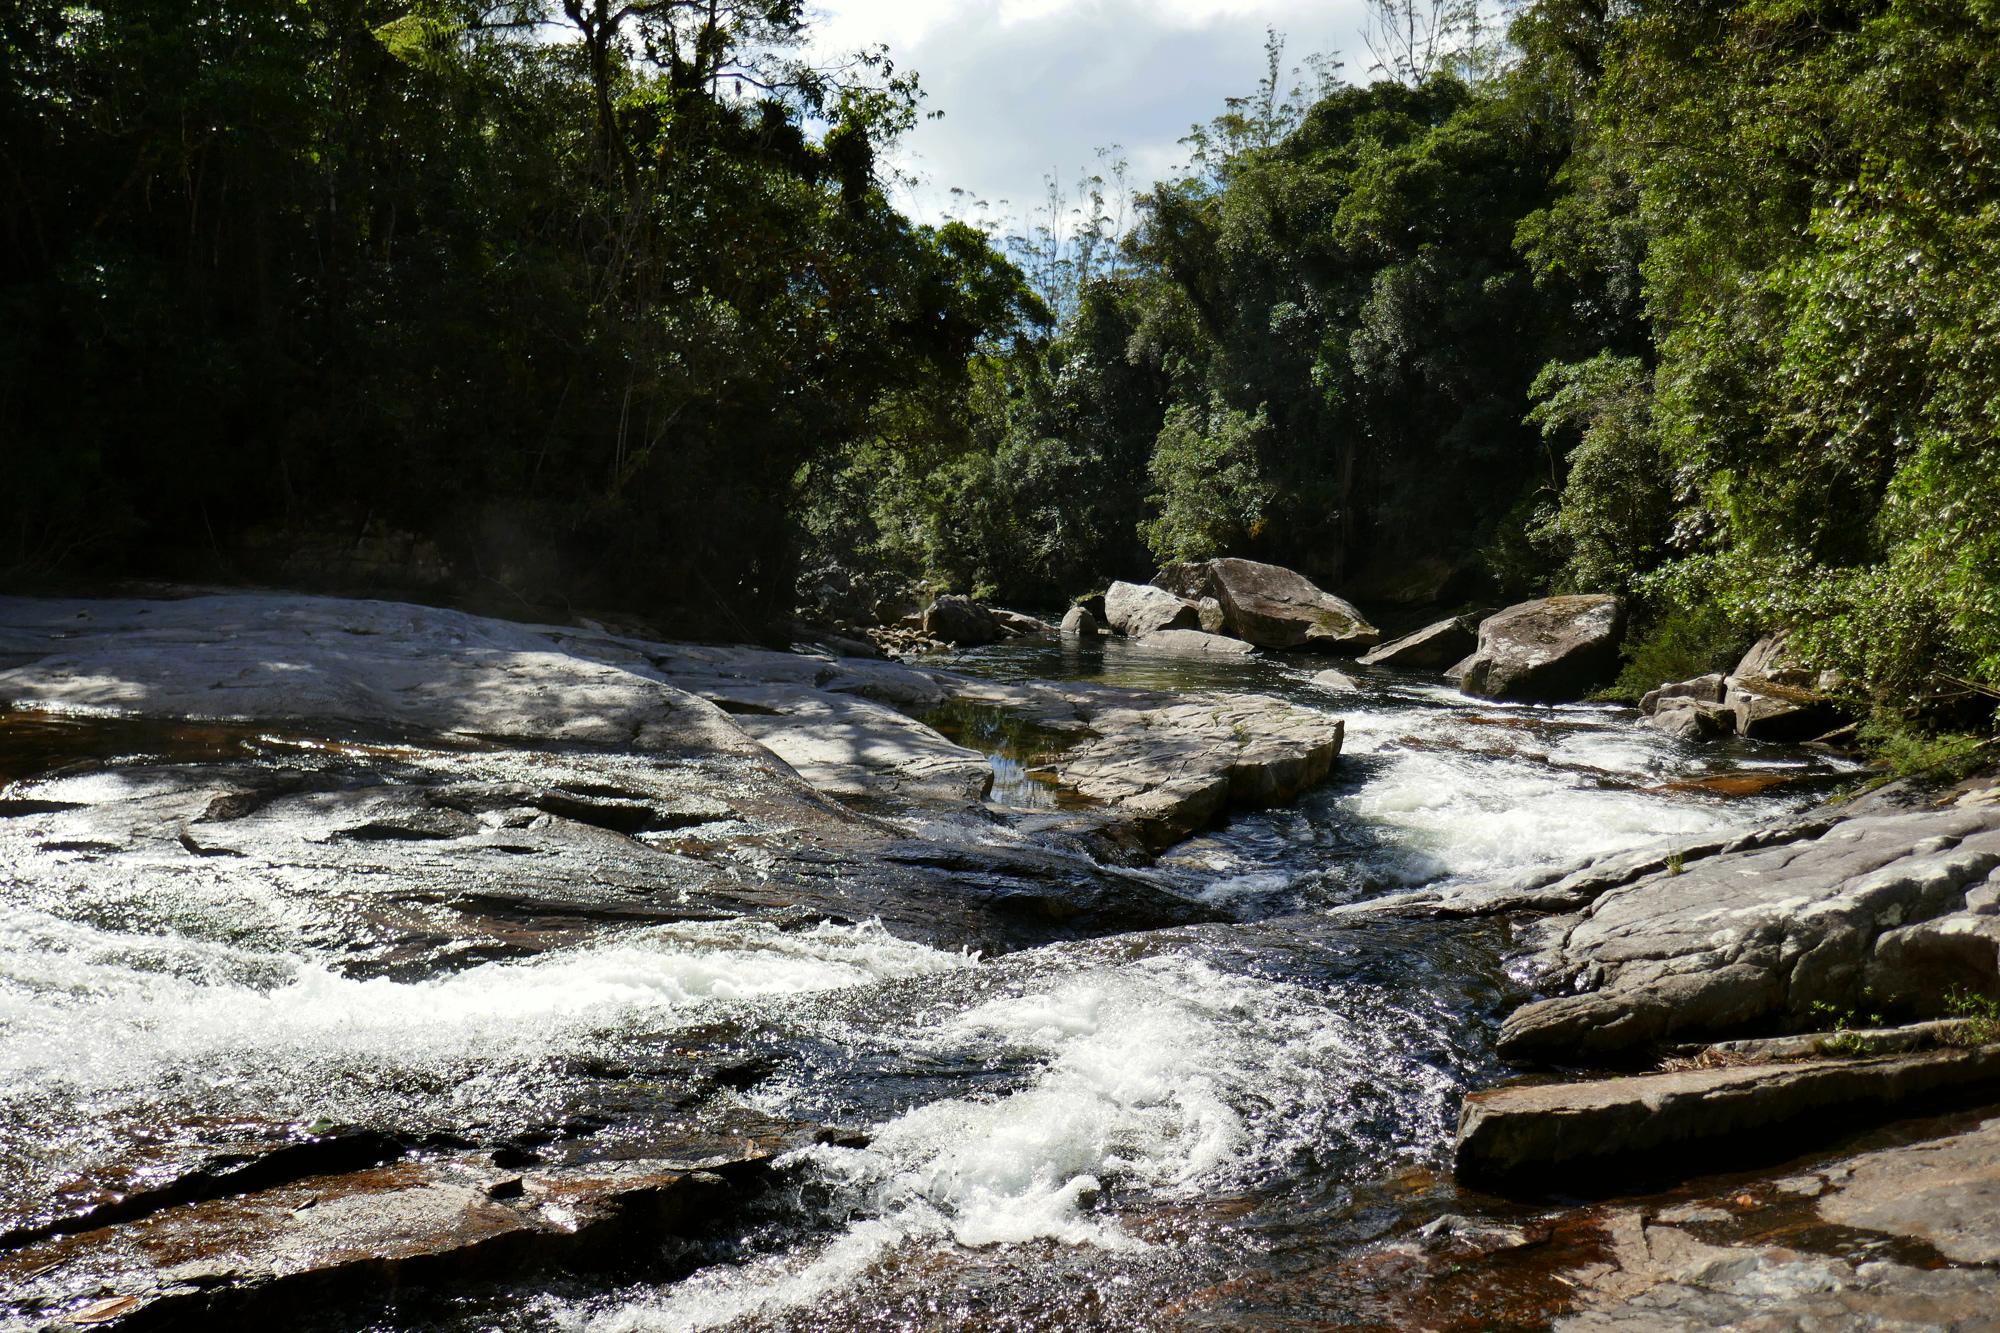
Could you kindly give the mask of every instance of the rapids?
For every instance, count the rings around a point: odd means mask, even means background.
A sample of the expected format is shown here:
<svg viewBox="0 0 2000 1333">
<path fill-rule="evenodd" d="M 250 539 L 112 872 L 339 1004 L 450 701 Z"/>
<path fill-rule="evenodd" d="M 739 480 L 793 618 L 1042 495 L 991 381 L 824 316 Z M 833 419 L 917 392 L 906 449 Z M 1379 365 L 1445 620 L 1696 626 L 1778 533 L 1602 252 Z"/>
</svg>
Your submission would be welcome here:
<svg viewBox="0 0 2000 1333">
<path fill-rule="evenodd" d="M 309 909 L 275 883 L 268 899 L 202 898 L 198 879 L 172 904 L 141 904 L 113 893 L 57 897 L 9 879 L 0 929 L 0 1169 L 17 1184 L 84 1176 L 106 1143 L 149 1124 L 287 1119 L 406 1125 L 525 1118 L 558 1103 L 580 1064 L 642 1060 L 660 1048 L 726 1044 L 755 1066 L 739 1096 L 758 1112 L 857 1131 L 782 1159 L 778 1187 L 646 1271 L 621 1280 L 510 1283 L 390 1306 L 362 1319 L 376 1326 L 624 1332 L 724 1328 L 1286 1327 L 1369 1321 L 1372 1296 L 1353 1264 L 1367 1242 L 1417 1218 L 1489 1205 L 1459 1196 L 1443 1173 L 1459 1095 L 1500 1072 L 1489 1043 L 1514 990 L 1507 937 L 1494 925 L 1335 920 L 1327 910 L 1401 887 L 1522 874 L 1659 838 L 1746 826 L 1806 803 L 1839 774 L 1827 759 L 1766 746 L 1691 747 L 1633 726 L 1629 712 L 1590 706 L 1531 708 L 1474 702 L 1424 678 L 1356 670 L 1360 691 L 1337 693 L 1310 680 L 1322 662 L 1159 659 L 1114 644 L 1080 650 L 1046 641 L 981 650 L 944 664 L 994 677 L 1269 692 L 1346 718 L 1347 744 L 1333 782 L 1293 806 L 1247 814 L 1171 850 L 1157 873 L 1231 920 L 978 957 L 898 939 L 875 923 L 790 928 L 736 921 L 645 926 L 531 957 L 486 959 L 426 975 L 367 974 L 345 964 L 338 902 Z M 1023 822 L 1052 805 L 1019 736 L 971 722 L 958 738 L 991 750 L 997 809 Z M 1760 795 L 1714 795 L 1700 780 L 1724 771 L 1773 779 Z M 116 769 L 75 783 L 120 782 Z"/>
</svg>

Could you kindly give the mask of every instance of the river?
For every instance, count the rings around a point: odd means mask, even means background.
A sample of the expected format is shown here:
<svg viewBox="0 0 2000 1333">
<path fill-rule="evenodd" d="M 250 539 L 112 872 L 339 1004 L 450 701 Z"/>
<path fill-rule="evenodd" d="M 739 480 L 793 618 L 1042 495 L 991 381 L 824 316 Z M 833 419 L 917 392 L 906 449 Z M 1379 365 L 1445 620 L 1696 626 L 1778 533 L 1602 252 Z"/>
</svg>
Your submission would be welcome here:
<svg viewBox="0 0 2000 1333">
<path fill-rule="evenodd" d="M 1446 1169 L 1459 1096 L 1505 1074 L 1489 1049 L 1499 1019 L 1521 993 L 1513 944 L 1498 924 L 1355 920 L 1329 911 L 1398 888 L 1523 874 L 1663 837 L 1748 826 L 1809 802 L 1840 774 L 1828 759 L 1764 745 L 1688 746 L 1635 726 L 1628 710 L 1476 703 L 1427 678 L 1354 669 L 1358 692 L 1315 684 L 1323 660 L 1194 661 L 1037 640 L 962 655 L 940 665 L 996 677 L 1265 692 L 1346 718 L 1346 747 L 1332 782 L 1294 805 L 1240 816 L 1162 857 L 1156 875 L 1232 919 L 983 957 L 901 940 L 873 923 L 800 927 L 720 921 L 642 927 L 557 950 L 412 973 L 354 961 L 354 922 L 337 899 L 184 876 L 164 899 L 115 880 L 85 890 L 9 879 L 0 930 L 0 1112 L 16 1191 L 86 1176 L 95 1157 L 158 1126 L 270 1118 L 447 1126 L 517 1119 L 562 1102 L 572 1071 L 725 1043 L 750 1071 L 736 1096 L 768 1116 L 849 1127 L 844 1137 L 793 1153 L 758 1202 L 622 1279 L 506 1282 L 327 1319 L 327 1327 L 620 1331 L 686 1329 L 1405 1327 L 1423 1296 L 1381 1262 L 1377 1240 L 1449 1211 L 1511 1216 L 1510 1205 L 1457 1192 Z M 1545 1327 L 1546 1278 L 1526 1273 L 1424 1316 L 1425 1327 Z M 1029 821 L 1052 797 L 1030 772 L 1035 755 L 992 727 L 995 802 Z M 988 734 L 961 717 L 961 740 Z"/>
</svg>

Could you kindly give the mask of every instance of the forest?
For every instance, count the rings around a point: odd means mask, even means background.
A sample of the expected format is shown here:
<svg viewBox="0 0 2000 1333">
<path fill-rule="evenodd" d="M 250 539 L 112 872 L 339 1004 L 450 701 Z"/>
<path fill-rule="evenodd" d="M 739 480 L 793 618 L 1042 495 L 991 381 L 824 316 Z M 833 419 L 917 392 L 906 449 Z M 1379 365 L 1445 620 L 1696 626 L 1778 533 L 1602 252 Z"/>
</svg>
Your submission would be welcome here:
<svg viewBox="0 0 2000 1333">
<path fill-rule="evenodd" d="M 524 608 L 625 608 L 691 633 L 760 638 L 826 590 L 865 606 L 919 588 L 1048 609 L 1169 560 L 1235 554 L 1292 566 L 1368 605 L 1615 590 L 1635 608 L 1628 689 L 1720 667 L 1773 625 L 1872 709 L 1884 744 L 1976 745 L 2000 697 L 2000 3 L 1974 0 L 1527 0 L 1501 30 L 1437 5 L 1368 71 L 1288 63 L 1274 35 L 1265 80 L 1190 131 L 1185 172 L 1139 185 L 1122 220 L 1096 180 L 1026 243 L 965 222 L 918 224 L 890 202 L 888 152 L 927 111 L 917 79 L 879 48 L 831 66 L 810 57 L 804 0 L 224 0 L 18 3 L 0 10 L 0 581 L 26 589 L 121 577 L 352 584 Z"/>
</svg>

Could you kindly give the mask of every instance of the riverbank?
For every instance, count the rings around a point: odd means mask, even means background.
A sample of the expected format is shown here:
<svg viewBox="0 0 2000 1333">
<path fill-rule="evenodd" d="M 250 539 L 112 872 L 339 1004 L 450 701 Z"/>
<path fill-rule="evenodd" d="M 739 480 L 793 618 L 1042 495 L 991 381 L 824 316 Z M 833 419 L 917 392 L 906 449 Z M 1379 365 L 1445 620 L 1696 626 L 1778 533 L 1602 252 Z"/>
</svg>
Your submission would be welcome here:
<svg viewBox="0 0 2000 1333">
<path fill-rule="evenodd" d="M 1794 828 L 1837 771 L 1820 758 L 1759 746 L 1691 748 L 1602 710 L 1476 706 L 1428 679 L 1357 667 L 1351 689 L 1315 685 L 1310 661 L 1201 661 L 1046 638 L 936 666 L 654 643 L 584 627 L 526 627 L 394 604 L 273 597 L 113 603 L 8 602 L 0 619 L 0 875 L 9 898 L 3 972 L 8 1316 L 26 1327 L 95 1310 L 108 1321 L 241 1319 L 305 1291 L 357 1313 L 399 1287 L 387 1319 L 518 1325 L 860 1327 L 928 1298 L 973 1313 L 991 1299 L 1055 1326 L 1194 1323 L 1256 1308 L 1238 1276 L 1320 1272 L 1309 1307 L 1360 1312 L 1425 1277 L 1396 1257 L 1447 1214 L 1499 1225 L 1523 1207 L 1456 1188 L 1446 1173 L 1460 1101 L 1506 1074 L 1494 1050 L 1530 972 L 1566 959 L 1552 924 L 1680 865 L 1672 885 L 1766 824 Z M 1459 1257 L 1523 1299 L 1576 1278 L 1569 1249 L 1537 1242 Z M 1528 1207 L 1559 1238 L 1611 1213 Z M 1081 1314 L 1060 1294 L 1073 1282 L 1124 1294 Z M 1536 1328 L 1595 1301 L 1534 1296 Z M 1733 798 L 1700 784 L 1735 771 L 1772 778 Z M 1535 883 L 1503 908 L 1495 879 L 1526 867 Z M 1595 853 L 1600 890 L 1585 897 L 1568 865 Z"/>
</svg>

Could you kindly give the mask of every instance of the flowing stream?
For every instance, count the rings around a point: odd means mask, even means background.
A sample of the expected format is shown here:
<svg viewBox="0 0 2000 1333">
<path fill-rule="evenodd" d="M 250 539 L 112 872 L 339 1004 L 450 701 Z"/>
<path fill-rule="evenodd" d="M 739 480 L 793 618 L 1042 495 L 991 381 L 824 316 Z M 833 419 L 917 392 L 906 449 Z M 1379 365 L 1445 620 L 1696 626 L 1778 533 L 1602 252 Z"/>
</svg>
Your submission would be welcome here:
<svg viewBox="0 0 2000 1333">
<path fill-rule="evenodd" d="M 739 1095 L 761 1112 L 861 1131 L 786 1158 L 777 1190 L 638 1281 L 503 1285 L 382 1313 L 379 1326 L 588 1330 L 1111 1327 L 1284 1328 L 1368 1324 L 1371 1291 L 1354 1264 L 1377 1237 L 1445 1211 L 1501 1205 L 1459 1197 L 1445 1171 L 1459 1096 L 1500 1075 L 1490 1038 L 1519 989 L 1505 932 L 1494 924 L 1337 920 L 1327 910 L 1410 885 L 1514 875 L 1658 838 L 1746 826 L 1813 800 L 1837 774 L 1826 759 L 1775 747 L 1690 747 L 1634 726 L 1628 713 L 1596 707 L 1524 708 L 1474 702 L 1424 678 L 1358 671 L 1359 693 L 1314 684 L 1321 662 L 1158 660 L 1116 644 L 1081 651 L 1048 643 L 985 649 L 950 665 L 1000 676 L 1274 693 L 1347 719 L 1346 749 L 1332 783 L 1293 806 L 1241 816 L 1164 857 L 1158 873 L 1233 920 L 980 957 L 898 940 L 873 924 L 786 929 L 743 921 L 642 928 L 535 957 L 486 961 L 414 979 L 343 968 L 337 906 L 318 914 L 276 883 L 267 899 L 203 898 L 200 881 L 179 880 L 174 902 L 142 901 L 114 890 L 55 898 L 20 884 L 0 921 L 0 1110 L 17 1182 L 81 1174 L 104 1143 L 170 1118 L 394 1119 L 405 1126 L 524 1116 L 562 1100 L 566 1070 L 681 1043 L 726 1040 L 757 1054 L 761 1073 Z M 1029 812 L 1050 804 L 1028 753 L 995 729 L 996 803 Z"/>
</svg>

